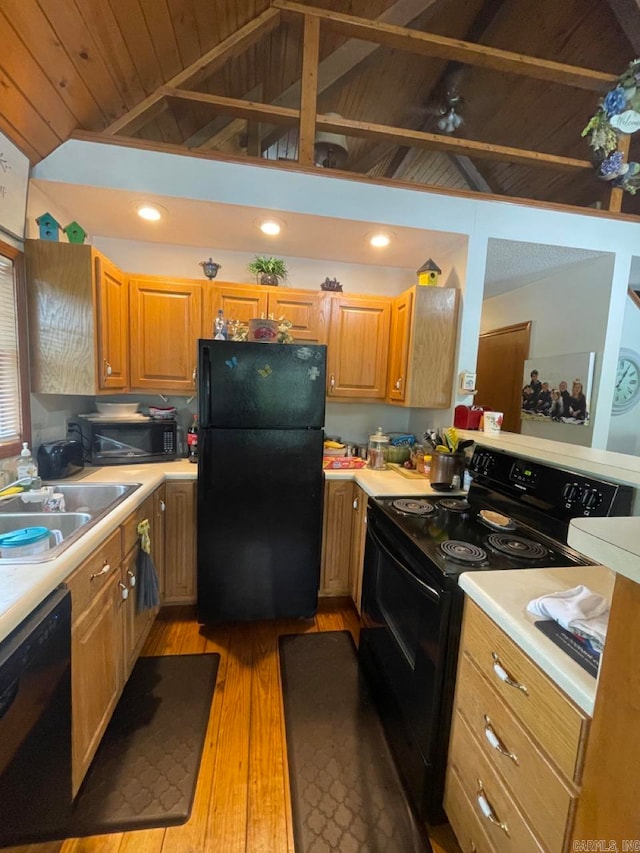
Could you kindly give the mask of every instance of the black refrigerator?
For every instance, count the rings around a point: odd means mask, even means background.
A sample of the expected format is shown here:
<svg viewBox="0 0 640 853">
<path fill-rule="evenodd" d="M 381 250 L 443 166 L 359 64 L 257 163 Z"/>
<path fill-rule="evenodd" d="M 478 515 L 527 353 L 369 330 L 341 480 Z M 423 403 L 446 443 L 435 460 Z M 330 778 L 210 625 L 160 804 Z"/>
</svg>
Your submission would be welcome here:
<svg viewBox="0 0 640 853">
<path fill-rule="evenodd" d="M 200 340 L 198 364 L 199 409 L 197 519 L 198 619 L 202 623 L 312 616 L 316 612 L 321 556 L 323 479 L 322 465 L 325 404 L 326 346 L 317 345 L 260 343 Z"/>
</svg>

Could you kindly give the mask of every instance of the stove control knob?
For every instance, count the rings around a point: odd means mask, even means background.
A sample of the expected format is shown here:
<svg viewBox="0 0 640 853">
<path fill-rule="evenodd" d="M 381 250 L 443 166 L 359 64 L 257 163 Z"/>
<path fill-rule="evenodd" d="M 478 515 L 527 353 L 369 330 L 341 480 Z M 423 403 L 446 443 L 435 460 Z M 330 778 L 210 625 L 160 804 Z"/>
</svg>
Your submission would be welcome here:
<svg viewBox="0 0 640 853">
<path fill-rule="evenodd" d="M 582 503 L 586 510 L 592 510 L 598 507 L 603 502 L 603 495 L 597 488 L 588 488 L 585 492 L 582 498 Z"/>
<path fill-rule="evenodd" d="M 568 507 L 569 506 L 579 500 L 582 495 L 582 490 L 579 484 L 575 482 L 571 483 L 567 483 L 562 490 L 562 497 Z"/>
</svg>

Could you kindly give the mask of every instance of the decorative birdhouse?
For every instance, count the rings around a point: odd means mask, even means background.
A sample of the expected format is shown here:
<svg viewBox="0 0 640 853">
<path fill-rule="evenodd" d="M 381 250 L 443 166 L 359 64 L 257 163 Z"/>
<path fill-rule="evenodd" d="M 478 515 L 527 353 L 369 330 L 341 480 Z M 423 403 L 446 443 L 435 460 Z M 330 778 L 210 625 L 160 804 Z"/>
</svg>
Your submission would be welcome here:
<svg viewBox="0 0 640 853">
<path fill-rule="evenodd" d="M 430 257 L 417 271 L 418 281 L 418 285 L 437 285 L 438 278 L 442 271 Z"/>
<path fill-rule="evenodd" d="M 39 236 L 41 240 L 55 241 L 59 241 L 59 230 L 61 226 L 51 214 L 46 212 L 35 219 L 39 227 Z"/>
<path fill-rule="evenodd" d="M 85 230 L 75 221 L 71 221 L 63 230 L 68 239 L 69 243 L 82 244 L 87 236 Z"/>
</svg>

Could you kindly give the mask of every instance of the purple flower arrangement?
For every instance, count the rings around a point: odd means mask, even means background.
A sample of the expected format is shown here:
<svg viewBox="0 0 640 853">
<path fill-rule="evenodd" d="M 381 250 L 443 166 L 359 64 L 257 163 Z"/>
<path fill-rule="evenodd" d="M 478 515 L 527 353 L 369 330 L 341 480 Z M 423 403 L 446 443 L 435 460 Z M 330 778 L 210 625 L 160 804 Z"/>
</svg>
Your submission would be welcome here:
<svg viewBox="0 0 640 853">
<path fill-rule="evenodd" d="M 625 132 L 634 132 L 640 124 L 640 58 L 632 61 L 618 79 L 617 85 L 608 92 L 582 132 L 583 137 L 588 136 L 590 145 L 599 164 L 597 174 L 600 179 L 610 182 L 612 186 L 617 187 L 634 194 L 640 189 L 640 164 L 635 162 L 624 163 L 624 154 L 618 150 L 619 136 Z M 615 118 L 621 115 L 622 121 Z"/>
</svg>

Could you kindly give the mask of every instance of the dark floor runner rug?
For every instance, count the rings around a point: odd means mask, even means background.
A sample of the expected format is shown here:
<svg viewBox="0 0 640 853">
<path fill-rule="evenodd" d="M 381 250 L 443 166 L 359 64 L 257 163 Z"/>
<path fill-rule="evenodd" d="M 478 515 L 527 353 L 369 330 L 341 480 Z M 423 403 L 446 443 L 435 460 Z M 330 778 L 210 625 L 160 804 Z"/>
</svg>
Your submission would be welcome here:
<svg viewBox="0 0 640 853">
<path fill-rule="evenodd" d="M 64 837 L 69 837 L 128 831 L 184 823 L 190 816 L 219 662 L 219 654 L 198 654 L 138 658 L 98 750 L 76 799 L 72 819 Z"/>
<path fill-rule="evenodd" d="M 425 853 L 432 850 L 411 811 L 370 693 L 359 670 L 356 651 L 350 633 L 340 631 L 281 636 L 279 640 L 295 845 L 297 853 Z"/>
</svg>

